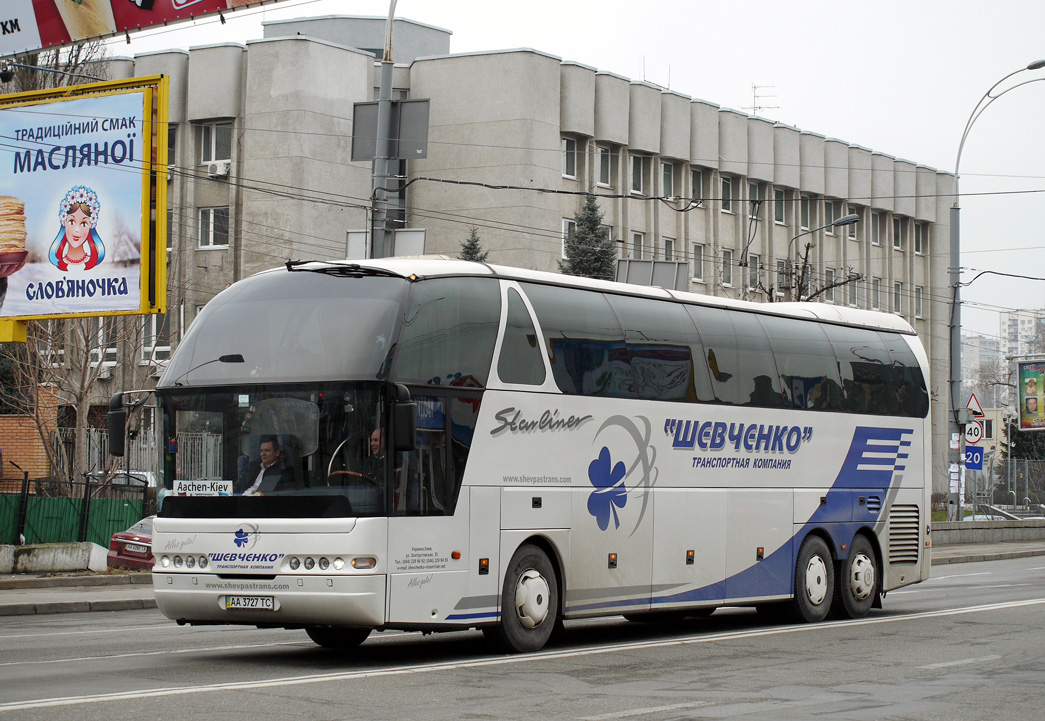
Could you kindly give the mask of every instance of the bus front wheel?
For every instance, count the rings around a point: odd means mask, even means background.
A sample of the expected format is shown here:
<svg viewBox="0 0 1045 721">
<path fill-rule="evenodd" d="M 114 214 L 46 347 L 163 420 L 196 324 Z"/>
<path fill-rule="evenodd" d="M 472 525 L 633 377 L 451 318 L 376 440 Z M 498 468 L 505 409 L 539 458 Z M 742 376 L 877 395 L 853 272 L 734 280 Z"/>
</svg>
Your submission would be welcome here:
<svg viewBox="0 0 1045 721">
<path fill-rule="evenodd" d="M 515 552 L 505 574 L 501 603 L 501 617 L 499 625 L 486 630 L 486 636 L 503 650 L 510 652 L 536 652 L 545 645 L 555 629 L 558 620 L 559 600 L 558 586 L 554 568 L 546 553 L 536 545 L 524 544 Z"/>
<path fill-rule="evenodd" d="M 878 589 L 878 570 L 874 551 L 866 537 L 858 534 L 853 540 L 847 559 L 841 564 L 833 610 L 837 616 L 845 618 L 860 618 L 866 615 L 873 605 Z"/>
<path fill-rule="evenodd" d="M 810 535 L 805 540 L 800 548 L 795 567 L 795 589 L 792 609 L 795 620 L 811 623 L 822 621 L 831 609 L 835 587 L 834 570 L 834 563 L 825 541 L 818 536 Z"/>
<path fill-rule="evenodd" d="M 352 649 L 358 646 L 369 636 L 371 629 L 365 628 L 354 628 L 323 626 L 312 626 L 305 629 L 310 639 L 321 647 L 342 650 Z"/>
</svg>

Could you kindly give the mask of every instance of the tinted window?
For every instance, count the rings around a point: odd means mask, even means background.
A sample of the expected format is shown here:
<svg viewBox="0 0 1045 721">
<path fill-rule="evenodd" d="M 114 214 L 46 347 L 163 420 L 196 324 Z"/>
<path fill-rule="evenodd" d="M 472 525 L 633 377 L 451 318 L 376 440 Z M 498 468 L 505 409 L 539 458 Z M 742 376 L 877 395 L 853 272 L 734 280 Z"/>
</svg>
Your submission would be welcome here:
<svg viewBox="0 0 1045 721">
<path fill-rule="evenodd" d="M 602 293 L 574 289 L 524 283 L 524 289 L 537 315 L 548 351 L 556 384 L 564 393 L 584 395 L 620 397 L 634 397 L 633 384 L 622 330 Z"/>
<path fill-rule="evenodd" d="M 532 320 L 519 294 L 513 289 L 509 289 L 507 293 L 508 305 L 506 325 L 498 363 L 498 374 L 501 381 L 508 383 L 539 385 L 543 384 L 546 377 L 546 372 Z"/>
<path fill-rule="evenodd" d="M 842 408 L 842 390 L 836 358 L 829 339 L 819 324 L 791 318 L 764 315 L 760 320 L 769 337 L 787 406 L 792 408 L 837 411 Z"/>
<path fill-rule="evenodd" d="M 395 353 L 394 376 L 396 381 L 443 385 L 459 385 L 467 387 L 486 387 L 500 315 L 499 290 L 495 279 L 477 278 L 443 278 L 413 283 Z"/>
<path fill-rule="evenodd" d="M 705 358 L 716 400 L 735 405 L 751 405 L 765 407 L 783 407 L 785 403 L 768 339 L 755 314 L 697 306 L 687 306 L 703 342 Z"/>
<path fill-rule="evenodd" d="M 824 328 L 830 339 L 838 362 L 843 391 L 843 410 L 851 413 L 888 414 L 896 413 L 895 393 L 892 388 L 889 352 L 877 332 L 864 329 L 829 325 Z"/>
<path fill-rule="evenodd" d="M 929 401 L 925 381 L 916 357 L 903 337 L 883 332 L 882 337 L 889 351 L 893 373 L 891 378 L 900 414 L 909 417 L 925 417 L 928 412 Z"/>
<path fill-rule="evenodd" d="M 623 328 L 631 372 L 631 378 L 637 397 L 647 399 L 681 401 L 709 401 L 714 399 L 699 337 L 683 305 L 646 298 L 606 295 L 607 299 Z"/>
</svg>

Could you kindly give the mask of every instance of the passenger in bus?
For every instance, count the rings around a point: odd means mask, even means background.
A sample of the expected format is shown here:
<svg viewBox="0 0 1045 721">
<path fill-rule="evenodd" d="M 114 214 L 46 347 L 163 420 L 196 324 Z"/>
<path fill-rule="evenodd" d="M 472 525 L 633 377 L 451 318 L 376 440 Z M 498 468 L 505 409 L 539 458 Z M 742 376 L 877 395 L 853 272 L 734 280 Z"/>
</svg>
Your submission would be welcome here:
<svg viewBox="0 0 1045 721">
<path fill-rule="evenodd" d="M 252 461 L 248 464 L 246 473 L 239 479 L 234 488 L 235 494 L 250 495 L 258 494 L 277 490 L 287 490 L 295 487 L 295 482 L 292 470 L 284 465 L 280 447 L 276 436 L 266 436 L 261 439 L 259 448 L 260 458 Z"/>
</svg>

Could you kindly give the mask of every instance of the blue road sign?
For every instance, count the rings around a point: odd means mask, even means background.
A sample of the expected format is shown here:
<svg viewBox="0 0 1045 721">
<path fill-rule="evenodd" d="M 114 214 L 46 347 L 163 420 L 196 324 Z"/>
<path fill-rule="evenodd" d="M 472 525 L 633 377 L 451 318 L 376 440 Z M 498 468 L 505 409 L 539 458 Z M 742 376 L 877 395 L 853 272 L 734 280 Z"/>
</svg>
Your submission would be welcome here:
<svg viewBox="0 0 1045 721">
<path fill-rule="evenodd" d="M 968 470 L 983 470 L 983 448 L 978 446 L 965 445 L 965 465 Z"/>
</svg>

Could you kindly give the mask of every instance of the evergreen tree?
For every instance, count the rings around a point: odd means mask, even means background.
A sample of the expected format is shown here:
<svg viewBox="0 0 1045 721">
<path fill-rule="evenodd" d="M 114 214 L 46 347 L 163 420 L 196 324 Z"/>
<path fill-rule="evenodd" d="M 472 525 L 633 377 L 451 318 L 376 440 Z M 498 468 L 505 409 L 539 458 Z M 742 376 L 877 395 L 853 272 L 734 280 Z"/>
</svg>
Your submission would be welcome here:
<svg viewBox="0 0 1045 721">
<path fill-rule="evenodd" d="M 485 262 L 490 251 L 484 251 L 477 232 L 477 228 L 473 226 L 467 239 L 461 243 L 461 250 L 458 259 L 478 262 Z"/>
<path fill-rule="evenodd" d="M 600 210 L 595 194 L 588 193 L 582 208 L 574 217 L 576 227 L 565 239 L 565 259 L 558 262 L 561 273 L 598 279 L 611 280 L 615 279 L 617 254 L 614 241 L 609 236 L 608 230 L 602 223 L 604 213 Z"/>
</svg>

